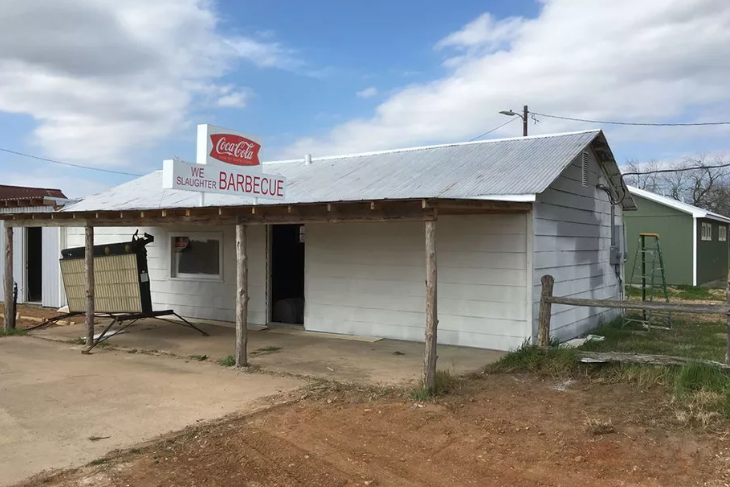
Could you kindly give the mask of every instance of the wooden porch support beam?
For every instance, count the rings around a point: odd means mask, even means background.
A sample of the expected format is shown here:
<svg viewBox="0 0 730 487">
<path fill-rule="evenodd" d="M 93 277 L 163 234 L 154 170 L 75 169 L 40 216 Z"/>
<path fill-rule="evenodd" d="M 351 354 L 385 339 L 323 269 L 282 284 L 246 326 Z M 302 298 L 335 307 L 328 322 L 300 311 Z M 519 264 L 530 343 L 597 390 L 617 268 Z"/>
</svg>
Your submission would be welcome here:
<svg viewBox="0 0 730 487">
<path fill-rule="evenodd" d="M 236 267 L 237 271 L 236 308 L 236 338 L 235 359 L 237 367 L 247 366 L 247 327 L 248 295 L 248 261 L 246 245 L 247 243 L 247 225 L 238 223 L 236 226 Z"/>
<path fill-rule="evenodd" d="M 94 280 L 94 227 L 90 225 L 85 225 L 85 263 L 86 285 L 86 309 L 85 313 L 86 335 L 86 348 L 83 353 L 88 353 L 93 344 L 94 336 L 95 293 L 94 292 L 95 285 Z"/>
<path fill-rule="evenodd" d="M 425 339 L 425 351 L 423 377 L 423 381 L 429 393 L 433 394 L 436 390 L 437 339 L 438 314 L 437 311 L 437 269 L 436 238 L 435 234 L 436 228 L 436 221 L 425 221 L 426 274 L 426 316 Z"/>
<path fill-rule="evenodd" d="M 548 347 L 550 343 L 552 305 L 551 300 L 553 298 L 554 278 L 550 275 L 544 275 L 541 279 L 541 295 L 538 318 L 539 322 L 538 337 L 538 345 L 541 347 Z"/>
<path fill-rule="evenodd" d="M 9 226 L 5 226 L 5 243 L 4 298 L 4 328 L 6 331 L 15 328 L 15 310 L 13 304 L 13 287 L 14 283 L 13 274 L 13 228 Z"/>
</svg>

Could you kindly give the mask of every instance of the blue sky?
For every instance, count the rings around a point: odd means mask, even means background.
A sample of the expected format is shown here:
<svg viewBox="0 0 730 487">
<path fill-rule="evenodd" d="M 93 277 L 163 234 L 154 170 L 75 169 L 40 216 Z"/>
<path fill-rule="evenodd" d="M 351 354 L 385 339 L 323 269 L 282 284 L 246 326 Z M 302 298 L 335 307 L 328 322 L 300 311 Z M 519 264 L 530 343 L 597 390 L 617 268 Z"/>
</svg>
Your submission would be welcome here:
<svg viewBox="0 0 730 487">
<path fill-rule="evenodd" d="M 145 173 L 161 168 L 161 160 L 175 156 L 193 160 L 196 123 L 211 123 L 259 135 L 264 139 L 264 159 L 325 155 L 467 140 L 508 120 L 496 112 L 528 105 L 537 112 L 586 118 L 653 122 L 727 120 L 730 98 L 726 87 L 730 64 L 716 61 L 730 58 L 730 5 L 721 0 L 693 0 L 685 2 L 611 0 L 475 1 L 429 1 L 309 2 L 161 0 L 152 7 L 142 0 L 58 0 L 51 9 L 41 0 L 12 0 L 0 22 L 0 70 L 0 147 L 77 164 L 133 173 Z M 699 154 L 724 155 L 728 149 L 728 128 L 640 128 L 603 126 L 618 160 L 672 160 Z M 0 152 L 5 183 L 60 187 L 73 196 L 81 196 L 130 179 L 124 176 L 74 169 Z M 598 126 L 542 118 L 529 126 L 532 133 L 580 130 Z M 521 135 L 519 120 L 488 136 L 505 137 Z M 49 29 L 49 17 L 65 27 Z"/>
</svg>

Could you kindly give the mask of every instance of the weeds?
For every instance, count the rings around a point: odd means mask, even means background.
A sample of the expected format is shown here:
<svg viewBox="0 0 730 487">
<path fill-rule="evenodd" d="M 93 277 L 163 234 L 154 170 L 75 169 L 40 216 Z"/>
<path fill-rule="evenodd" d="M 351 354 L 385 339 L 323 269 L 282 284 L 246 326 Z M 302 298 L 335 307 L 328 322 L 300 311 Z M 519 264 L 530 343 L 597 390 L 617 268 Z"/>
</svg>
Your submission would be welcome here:
<svg viewBox="0 0 730 487">
<path fill-rule="evenodd" d="M 410 395 L 411 399 L 418 401 L 425 401 L 437 396 L 440 396 L 451 393 L 458 387 L 459 381 L 458 377 L 454 375 L 448 370 L 437 370 L 435 378 L 435 390 L 433 394 L 429 392 L 427 387 L 422 381 L 416 389 L 412 391 Z"/>
<path fill-rule="evenodd" d="M 645 366 L 630 364 L 619 364 L 594 372 L 594 375 L 599 375 L 612 381 L 633 383 L 644 389 L 655 387 L 672 385 L 675 381 L 678 371 L 677 367 L 656 366 Z"/>
<path fill-rule="evenodd" d="M 584 422 L 585 427 L 587 432 L 592 435 L 602 435 L 614 433 L 617 431 L 610 419 L 606 420 L 595 418 L 587 418 Z"/>
<path fill-rule="evenodd" d="M 588 341 L 578 349 L 554 347 L 540 348 L 526 343 L 518 349 L 507 354 L 500 361 L 485 368 L 485 372 L 527 372 L 553 376 L 581 376 L 619 382 L 633 383 L 642 388 L 664 387 L 671 396 L 677 418 L 682 422 L 706 425 L 718 418 L 730 418 L 730 373 L 712 365 L 700 363 L 690 363 L 683 366 L 649 366 L 617 364 L 598 367 L 577 363 L 577 357 L 581 350 L 622 352 L 682 356 L 693 358 L 721 361 L 724 357 L 725 344 L 721 332 L 725 331 L 726 323 L 698 322 L 675 320 L 673 330 L 639 330 L 623 327 L 620 319 L 610 323 L 600 326 L 592 333 L 604 336 L 605 341 Z M 604 427 L 592 420 L 591 424 L 585 424 L 590 430 L 603 431 Z M 422 399 L 423 392 L 418 390 L 414 398 Z"/>
<path fill-rule="evenodd" d="M 227 367 L 231 367 L 236 365 L 236 361 L 234 357 L 232 355 L 228 355 L 228 356 L 222 359 L 217 360 L 217 363 L 222 366 Z"/>
<path fill-rule="evenodd" d="M 577 369 L 577 353 L 575 349 L 563 348 L 551 348 L 543 349 L 525 342 L 521 347 L 514 351 L 509 353 L 497 362 L 486 367 L 484 372 L 532 372 L 550 375 L 562 375 L 573 372 Z"/>
<path fill-rule="evenodd" d="M 0 329 L 0 337 L 13 336 L 24 336 L 28 333 L 24 330 L 16 328 L 10 328 L 8 329 Z"/>
<path fill-rule="evenodd" d="M 95 466 L 102 465 L 106 464 L 110 462 L 110 459 L 106 458 L 100 458 L 90 462 L 89 465 Z"/>
<path fill-rule="evenodd" d="M 195 354 L 190 356 L 190 359 L 198 361 L 204 361 L 208 359 L 208 356 L 206 355 Z"/>
<path fill-rule="evenodd" d="M 591 351 L 602 352 L 606 351 L 667 355 L 709 360 L 724 361 L 725 339 L 723 335 L 727 330 L 727 324 L 719 321 L 695 321 L 674 317 L 671 330 L 665 330 L 653 328 L 648 330 L 630 326 L 624 326 L 621 318 L 598 327 L 591 333 L 605 337 L 604 341 L 587 341 L 580 349 Z"/>
</svg>

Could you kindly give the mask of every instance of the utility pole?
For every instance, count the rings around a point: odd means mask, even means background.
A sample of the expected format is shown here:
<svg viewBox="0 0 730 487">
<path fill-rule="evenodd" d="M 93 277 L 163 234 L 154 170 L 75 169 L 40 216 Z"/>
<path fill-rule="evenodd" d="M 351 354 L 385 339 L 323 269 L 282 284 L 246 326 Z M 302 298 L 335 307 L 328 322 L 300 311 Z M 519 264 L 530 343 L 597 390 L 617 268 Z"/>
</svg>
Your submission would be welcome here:
<svg viewBox="0 0 730 487">
<path fill-rule="evenodd" d="M 528 133 L 528 113 L 529 113 L 528 109 L 528 105 L 524 105 L 523 108 L 523 113 L 522 117 L 523 123 L 523 136 L 527 137 Z"/>
<path fill-rule="evenodd" d="M 514 112 L 513 110 L 506 110 L 498 112 L 498 113 L 503 115 L 512 117 L 517 116 L 521 118 L 523 122 L 523 136 L 527 137 L 528 133 L 528 118 L 529 114 L 528 105 L 524 105 L 522 115 L 518 112 Z"/>
</svg>

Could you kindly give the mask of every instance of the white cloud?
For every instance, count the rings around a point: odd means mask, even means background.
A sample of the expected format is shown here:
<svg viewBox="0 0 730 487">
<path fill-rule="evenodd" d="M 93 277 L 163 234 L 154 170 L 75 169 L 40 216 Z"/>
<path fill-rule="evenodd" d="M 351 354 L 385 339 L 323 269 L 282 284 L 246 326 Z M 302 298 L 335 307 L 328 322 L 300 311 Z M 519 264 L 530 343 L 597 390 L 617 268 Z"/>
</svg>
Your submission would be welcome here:
<svg viewBox="0 0 730 487">
<path fill-rule="evenodd" d="M 54 158 L 104 165 L 125 165 L 124 156 L 134 149 L 152 145 L 184 127 L 193 103 L 214 106 L 244 106 L 248 92 L 241 88 L 216 95 L 218 80 L 240 60 L 246 60 L 257 66 L 291 69 L 299 65 L 294 53 L 274 41 L 225 36 L 218 31 L 218 19 L 209 0 L 123 0 L 112 2 L 104 0 L 9 0 L 4 3 L 0 19 L 0 111 L 30 115 L 39 123 L 29 141 Z"/>
<path fill-rule="evenodd" d="M 245 93 L 241 92 L 235 92 L 228 94 L 221 97 L 217 100 L 217 105 L 220 107 L 236 107 L 240 108 L 245 106 L 247 97 Z"/>
<path fill-rule="evenodd" d="M 377 95 L 378 91 L 376 87 L 371 86 L 364 89 L 355 93 L 357 97 L 365 99 L 370 98 Z"/>
<path fill-rule="evenodd" d="M 298 57 L 296 51 L 284 47 L 279 43 L 266 43 L 248 38 L 237 38 L 239 39 L 229 40 L 230 44 L 240 56 L 250 60 L 256 65 L 260 67 L 278 68 L 283 69 L 295 70 L 304 66 L 304 62 Z"/>
<path fill-rule="evenodd" d="M 436 44 L 436 48 L 440 49 L 448 47 L 454 47 L 462 49 L 475 48 L 488 48 L 492 49 L 500 46 L 507 42 L 512 41 L 518 38 L 527 22 L 523 18 L 513 17 L 498 21 L 489 13 L 484 13 L 476 19 L 469 23 L 460 30 L 449 35 Z"/>
<path fill-rule="evenodd" d="M 595 119 L 615 119 L 632 121 L 716 118 L 730 109 L 730 91 L 726 88 L 730 73 L 730 46 L 730 4 L 725 0 L 687 0 L 682 2 L 618 0 L 542 0 L 541 12 L 533 19 L 512 17 L 500 20 L 486 13 L 435 43 L 435 53 L 446 53 L 444 76 L 430 83 L 411 85 L 394 94 L 376 108 L 371 116 L 351 120 L 336 126 L 322 136 L 302 138 L 279 154 L 284 157 L 313 153 L 322 155 L 381 149 L 427 143 L 469 139 L 504 122 L 498 111 L 510 109 L 519 110 L 524 103 L 537 112 Z M 677 137 L 678 130 L 611 129 L 611 141 L 618 138 Z M 543 118 L 538 125 L 529 124 L 531 133 L 585 129 L 588 125 Z M 519 126 L 515 122 L 495 132 L 496 136 L 519 135 Z M 716 128 L 715 135 L 727 137 L 727 128 Z M 688 136 L 693 131 L 678 129 Z"/>
</svg>

